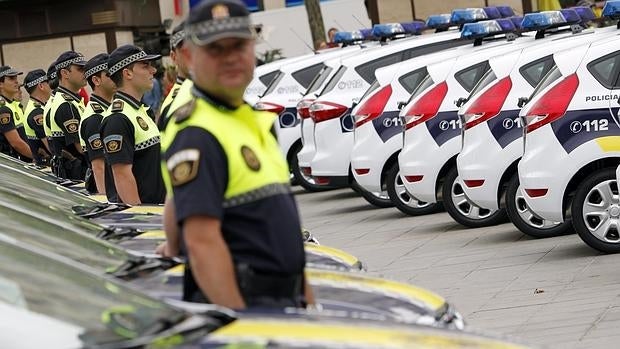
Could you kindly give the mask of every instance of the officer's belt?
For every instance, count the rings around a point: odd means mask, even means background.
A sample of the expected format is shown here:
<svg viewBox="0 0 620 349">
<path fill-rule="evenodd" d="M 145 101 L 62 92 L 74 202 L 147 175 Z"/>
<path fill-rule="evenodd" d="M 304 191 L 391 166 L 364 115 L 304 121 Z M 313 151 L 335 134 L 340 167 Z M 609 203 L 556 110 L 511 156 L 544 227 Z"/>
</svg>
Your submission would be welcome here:
<svg viewBox="0 0 620 349">
<path fill-rule="evenodd" d="M 291 192 L 289 184 L 277 183 L 273 183 L 245 193 L 231 197 L 231 198 L 224 200 L 223 205 L 222 203 L 223 208 L 229 208 L 246 204 L 261 200 L 262 199 L 278 195 L 288 194 Z"/>
<path fill-rule="evenodd" d="M 286 275 L 276 274 L 268 274 L 257 272 L 245 264 L 240 264 L 235 266 L 237 281 L 238 286 L 242 296 L 247 303 L 253 303 L 252 300 L 258 300 L 268 298 L 277 300 L 282 299 L 290 300 L 294 303 L 302 297 L 302 285 L 303 279 L 301 274 Z"/>
</svg>

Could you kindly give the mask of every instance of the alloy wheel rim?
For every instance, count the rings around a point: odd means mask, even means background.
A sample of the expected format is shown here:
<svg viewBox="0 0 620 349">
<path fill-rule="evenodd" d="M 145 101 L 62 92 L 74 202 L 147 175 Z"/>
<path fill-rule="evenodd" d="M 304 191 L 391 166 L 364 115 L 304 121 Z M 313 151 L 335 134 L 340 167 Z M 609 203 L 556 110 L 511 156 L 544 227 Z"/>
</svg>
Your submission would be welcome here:
<svg viewBox="0 0 620 349">
<path fill-rule="evenodd" d="M 620 197 L 618 191 L 618 184 L 616 180 L 608 180 L 600 183 L 593 187 L 588 193 L 585 198 L 582 209 L 582 217 L 589 232 L 599 240 L 609 243 L 620 243 Z"/>
<path fill-rule="evenodd" d="M 517 212 L 522 221 L 528 225 L 541 230 L 554 228 L 561 224 L 561 222 L 555 222 L 548 220 L 544 219 L 537 215 L 531 210 L 527 204 L 524 196 L 523 191 L 521 186 L 519 186 L 516 193 L 515 198 L 515 204 Z"/>
<path fill-rule="evenodd" d="M 451 199 L 457 211 L 463 216 L 473 220 L 480 220 L 485 219 L 491 216 L 495 211 L 493 210 L 485 209 L 477 206 L 468 199 L 465 194 L 463 188 L 463 182 L 458 175 L 455 180 L 452 184 L 451 191 Z"/>
<path fill-rule="evenodd" d="M 408 193 L 405 186 L 399 171 L 396 176 L 394 185 L 395 191 L 398 197 L 398 200 L 405 205 L 412 208 L 423 208 L 427 207 L 431 205 L 430 203 L 422 201 L 416 199 Z"/>
</svg>

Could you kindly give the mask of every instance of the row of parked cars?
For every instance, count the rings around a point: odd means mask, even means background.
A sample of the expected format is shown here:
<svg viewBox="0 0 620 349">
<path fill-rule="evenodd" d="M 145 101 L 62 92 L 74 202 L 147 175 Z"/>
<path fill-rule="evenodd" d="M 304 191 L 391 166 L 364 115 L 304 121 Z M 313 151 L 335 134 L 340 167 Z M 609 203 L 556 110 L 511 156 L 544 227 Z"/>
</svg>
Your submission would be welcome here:
<svg viewBox="0 0 620 349">
<path fill-rule="evenodd" d="M 257 68 L 255 80 L 245 96 L 258 108 L 279 114 L 277 129 L 282 150 L 289 162 L 293 180 L 310 192 L 349 186 L 376 207 L 396 207 L 407 215 L 422 215 L 445 209 L 455 221 L 468 227 L 483 227 L 510 220 L 522 233 L 539 238 L 576 232 L 588 245 L 601 252 L 620 252 L 620 203 L 616 170 L 620 162 L 620 119 L 619 115 L 620 59 L 618 27 L 589 28 L 589 22 L 596 18 L 589 7 L 581 7 L 527 14 L 518 18 L 508 6 L 453 10 L 451 14 L 431 16 L 426 22 L 379 25 L 368 31 L 341 33 L 337 36 L 343 47 L 315 54 L 281 60 Z M 620 1 L 608 0 L 602 14 L 613 20 L 620 20 Z M 417 35 L 432 28 L 436 33 Z"/>
</svg>

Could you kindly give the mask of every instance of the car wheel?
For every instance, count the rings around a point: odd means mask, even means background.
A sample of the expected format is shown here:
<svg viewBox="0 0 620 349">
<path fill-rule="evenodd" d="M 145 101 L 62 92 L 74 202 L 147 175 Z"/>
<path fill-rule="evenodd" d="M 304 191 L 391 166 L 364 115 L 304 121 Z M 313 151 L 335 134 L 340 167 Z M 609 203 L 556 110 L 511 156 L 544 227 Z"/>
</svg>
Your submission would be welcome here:
<svg viewBox="0 0 620 349">
<path fill-rule="evenodd" d="M 572 224 L 570 220 L 562 222 L 553 222 L 542 218 L 537 215 L 527 206 L 522 189 L 520 185 L 518 176 L 516 173 L 508 183 L 506 190 L 506 212 L 511 222 L 522 232 L 527 235 L 537 238 L 542 238 L 562 235 L 572 233 Z"/>
<path fill-rule="evenodd" d="M 402 212 L 408 215 L 414 216 L 427 214 L 436 212 L 442 207 L 441 203 L 430 203 L 418 200 L 409 194 L 406 189 L 400 174 L 398 163 L 395 163 L 389 170 L 386 177 L 386 182 L 388 195 L 393 205 Z"/>
<path fill-rule="evenodd" d="M 616 178 L 615 169 L 608 168 L 599 171 L 586 178 L 579 186 L 575 194 L 571 208 L 573 227 L 583 241 L 591 247 L 599 251 L 607 253 L 615 253 L 620 252 L 620 200 L 618 188 L 618 183 Z"/>
<path fill-rule="evenodd" d="M 393 207 L 392 201 L 391 201 L 387 191 L 383 191 L 379 193 L 375 193 L 368 191 L 359 185 L 357 182 L 353 181 L 351 184 L 352 189 L 360 194 L 367 202 L 379 208 L 384 208 Z"/>
<path fill-rule="evenodd" d="M 504 209 L 496 210 L 491 210 L 479 207 L 470 201 L 465 195 L 463 188 L 463 184 L 458 174 L 456 167 L 452 167 L 448 172 L 445 178 L 442 189 L 443 203 L 446 210 L 455 221 L 467 227 L 475 228 L 495 225 L 504 222 L 507 217 Z"/>
<path fill-rule="evenodd" d="M 290 166 L 295 182 L 302 187 L 307 191 L 312 192 L 319 192 L 334 189 L 328 186 L 317 185 L 312 177 L 308 174 L 303 173 L 303 172 L 299 166 L 297 155 L 300 149 L 299 148 L 294 151 L 294 153 L 291 157 Z"/>
</svg>

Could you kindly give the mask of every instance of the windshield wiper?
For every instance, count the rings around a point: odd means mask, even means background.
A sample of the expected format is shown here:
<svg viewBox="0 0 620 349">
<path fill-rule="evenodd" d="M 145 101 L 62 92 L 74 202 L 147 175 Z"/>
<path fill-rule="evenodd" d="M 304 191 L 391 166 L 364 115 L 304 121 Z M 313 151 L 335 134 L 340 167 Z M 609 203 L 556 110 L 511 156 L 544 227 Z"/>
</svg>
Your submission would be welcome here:
<svg viewBox="0 0 620 349">
<path fill-rule="evenodd" d="M 183 262 L 177 258 L 143 256 L 131 256 L 127 261 L 113 271 L 108 273 L 124 280 L 128 280 L 143 276 L 157 270 L 167 270 Z"/>
<path fill-rule="evenodd" d="M 106 203 L 101 203 L 90 206 L 82 205 L 77 205 L 72 207 L 72 211 L 76 214 L 84 218 L 96 218 L 109 213 L 114 212 L 121 211 L 126 209 L 131 206 L 125 204 L 119 203 L 112 204 Z"/>
<path fill-rule="evenodd" d="M 121 241 L 133 238 L 144 233 L 143 231 L 138 229 L 125 227 L 106 227 L 98 233 L 95 237 L 105 240 L 110 240 L 118 242 Z"/>
</svg>

